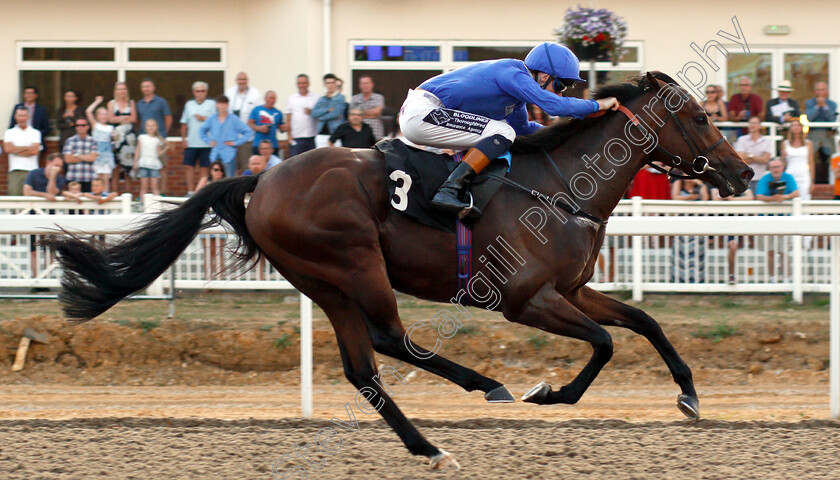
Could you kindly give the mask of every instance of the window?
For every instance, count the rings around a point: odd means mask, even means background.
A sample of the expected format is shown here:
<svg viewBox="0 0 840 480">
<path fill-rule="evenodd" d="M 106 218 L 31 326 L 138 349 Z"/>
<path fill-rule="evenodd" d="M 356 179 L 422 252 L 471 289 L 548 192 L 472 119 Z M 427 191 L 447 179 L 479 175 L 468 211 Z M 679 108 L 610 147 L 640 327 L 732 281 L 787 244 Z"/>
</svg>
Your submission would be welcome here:
<svg viewBox="0 0 840 480">
<path fill-rule="evenodd" d="M 472 62 L 505 58 L 513 58 L 523 61 L 533 46 L 521 46 L 517 47 L 503 46 L 455 46 L 453 49 L 453 61 L 458 62 Z"/>
<path fill-rule="evenodd" d="M 114 61 L 114 48 L 60 48 L 52 47 L 50 48 L 23 48 L 22 55 L 24 61 Z"/>
<path fill-rule="evenodd" d="M 385 127 L 386 133 L 390 132 L 394 126 L 388 124 L 397 114 L 406 96 L 408 89 L 415 88 L 425 80 L 441 73 L 440 70 L 354 70 L 352 74 L 352 80 L 350 88 L 345 87 L 343 92 L 349 104 L 350 95 L 359 93 L 358 84 L 359 78 L 368 75 L 374 80 L 374 90 L 385 97 L 385 105 L 382 116 Z"/>
<path fill-rule="evenodd" d="M 53 122 L 65 91 L 74 90 L 80 94 L 83 109 L 98 95 L 108 100 L 112 99 L 114 82 L 124 81 L 128 84 L 130 97 L 136 101 L 141 98 L 139 83 L 145 76 L 155 80 L 157 94 L 168 101 L 173 114 L 173 124 L 168 134 L 178 136 L 180 114 L 186 101 L 191 97 L 190 89 L 193 82 L 199 80 L 207 82 L 210 86 L 208 94 L 211 98 L 223 92 L 224 73 L 226 66 L 226 44 L 215 42 L 17 42 L 17 64 L 20 90 L 29 85 L 37 87 L 40 93 L 38 101 L 46 107 Z"/>
<path fill-rule="evenodd" d="M 814 84 L 821 81 L 831 83 L 830 72 L 832 68 L 832 60 L 836 61 L 836 55 L 840 53 L 840 49 L 825 47 L 752 47 L 750 54 L 738 53 L 730 53 L 725 67 L 719 71 L 717 81 L 726 85 L 727 99 L 738 92 L 738 81 L 740 77 L 747 76 L 753 80 L 753 92 L 762 97 L 765 102 L 778 96 L 775 86 L 782 80 L 791 80 L 793 91 L 790 97 L 798 102 L 804 111 L 804 101 L 813 97 Z M 730 52 L 734 52 L 741 47 L 725 45 Z"/>
<path fill-rule="evenodd" d="M 740 93 L 739 85 L 739 81 L 743 76 L 752 79 L 752 88 L 751 92 L 761 97 L 764 102 L 776 95 L 771 95 L 772 88 L 771 75 L 771 53 L 751 53 L 747 54 L 737 53 L 732 53 L 727 60 L 727 77 L 726 84 L 727 100 L 736 94 Z"/>
<path fill-rule="evenodd" d="M 507 42 L 493 41 L 421 41 L 414 43 L 406 41 L 356 40 L 349 42 L 351 78 L 343 92 L 347 97 L 358 92 L 358 79 L 363 75 L 370 75 L 375 81 L 375 91 L 384 95 L 386 100 L 386 115 L 396 112 L 402 104 L 408 89 L 415 88 L 427 79 L 444 72 L 479 61 L 503 58 L 514 58 L 523 60 L 531 49 L 542 41 L 511 41 Z M 624 52 L 618 65 L 607 62 L 598 62 L 594 65 L 598 74 L 599 85 L 622 81 L 630 76 L 638 74 L 642 67 L 643 57 L 642 41 L 626 41 Z M 568 92 L 573 96 L 582 96 L 587 84 L 580 84 Z M 583 62 L 581 76 L 586 79 L 589 65 Z"/>
<path fill-rule="evenodd" d="M 185 103 L 192 98 L 191 87 L 193 82 L 200 80 L 209 84 L 208 98 L 213 98 L 223 93 L 224 71 L 190 71 L 188 75 L 167 71 L 147 71 L 139 70 L 126 72 L 126 81 L 129 87 L 129 91 L 133 99 L 138 100 L 142 98 L 139 88 L 141 81 L 145 78 L 150 78 L 154 81 L 156 94 L 168 101 L 173 118 L 173 122 L 168 132 L 168 136 L 180 136 L 180 119 Z"/>
<path fill-rule="evenodd" d="M 784 78 L 791 81 L 793 90 L 791 97 L 799 103 L 804 112 L 805 101 L 810 98 L 814 97 L 814 85 L 819 82 L 828 82 L 829 78 L 829 54 L 825 53 L 818 54 L 810 53 L 786 53 L 783 55 L 784 69 Z"/>
<path fill-rule="evenodd" d="M 47 70 L 27 70 L 20 72 L 20 82 L 21 90 L 28 86 L 35 86 L 39 91 L 38 103 L 46 106 L 51 121 L 55 122 L 57 117 L 56 112 L 62 105 L 64 92 L 72 89 L 80 95 L 80 105 L 83 109 L 93 101 L 96 96 L 102 96 L 108 99 L 113 98 L 113 87 L 118 78 L 118 72 L 114 70 L 98 71 L 69 71 Z"/>
<path fill-rule="evenodd" d="M 128 58 L 130 62 L 217 62 L 221 61 L 221 48 L 128 48 Z"/>
<path fill-rule="evenodd" d="M 427 62 L 435 62 L 440 61 L 440 46 L 390 45 L 354 45 L 354 61 L 383 61 L 387 62 L 400 61 L 412 62 L 416 61 Z"/>
<path fill-rule="evenodd" d="M 610 84 L 627 82 L 631 78 L 640 74 L 638 71 L 610 71 L 596 70 L 596 87 Z M 581 68 L 580 77 L 586 82 L 577 82 L 574 87 L 568 89 L 562 94 L 565 96 L 581 98 L 589 98 L 586 94 L 590 87 L 589 76 L 590 72 Z"/>
</svg>

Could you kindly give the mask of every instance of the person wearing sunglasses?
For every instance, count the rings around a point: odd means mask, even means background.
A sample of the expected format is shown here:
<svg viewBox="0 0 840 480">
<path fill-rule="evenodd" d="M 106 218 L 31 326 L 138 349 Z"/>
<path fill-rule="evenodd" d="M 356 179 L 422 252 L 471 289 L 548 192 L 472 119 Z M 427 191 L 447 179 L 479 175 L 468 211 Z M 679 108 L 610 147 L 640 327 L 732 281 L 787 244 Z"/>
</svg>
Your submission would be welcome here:
<svg viewBox="0 0 840 480">
<path fill-rule="evenodd" d="M 468 207 L 467 203 L 459 199 L 459 191 L 492 161 L 505 153 L 518 135 L 530 134 L 543 127 L 537 123 L 528 121 L 526 104 L 533 104 L 552 116 L 581 118 L 601 110 L 616 110 L 619 105 L 614 96 L 596 101 L 562 96 L 563 91 L 580 81 L 578 59 L 568 48 L 560 44 L 546 42 L 534 47 L 523 61 L 515 59 L 490 60 L 479 62 L 433 77 L 409 92 L 400 112 L 400 127 L 406 139 L 415 144 L 454 150 L 468 150 L 463 159 L 438 190 L 432 201 L 433 207 L 457 213 Z"/>
<path fill-rule="evenodd" d="M 94 167 L 94 163 L 98 156 L 98 146 L 95 140 L 89 135 L 90 124 L 87 118 L 79 119 L 75 122 L 75 128 L 76 134 L 67 139 L 63 147 L 62 152 L 63 157 L 66 164 L 66 178 L 68 182 L 79 182 L 83 192 L 91 192 L 91 182 L 96 176 Z"/>
<path fill-rule="evenodd" d="M 721 93 L 716 85 L 709 84 L 706 89 L 706 99 L 700 104 L 712 122 L 719 122 L 728 121 L 728 115 L 725 104 L 721 97 Z"/>
</svg>

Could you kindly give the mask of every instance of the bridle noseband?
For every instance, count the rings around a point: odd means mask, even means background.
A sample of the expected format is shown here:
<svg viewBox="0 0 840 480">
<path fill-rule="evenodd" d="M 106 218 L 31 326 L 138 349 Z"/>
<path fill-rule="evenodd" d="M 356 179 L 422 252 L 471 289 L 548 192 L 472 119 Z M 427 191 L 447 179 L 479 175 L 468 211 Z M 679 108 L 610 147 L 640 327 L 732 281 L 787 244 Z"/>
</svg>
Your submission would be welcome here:
<svg viewBox="0 0 840 480">
<path fill-rule="evenodd" d="M 680 132 L 683 139 L 689 148 L 693 156 L 691 167 L 693 175 L 674 174 L 673 169 L 678 168 L 685 173 L 679 166 L 683 163 L 681 157 L 670 152 L 657 141 L 657 149 L 660 150 L 669 157 L 672 163 L 672 167 L 667 171 L 655 165 L 649 161 L 649 165 L 665 173 L 670 177 L 683 178 L 697 178 L 698 176 L 707 172 L 718 172 L 716 168 L 712 167 L 706 155 L 726 140 L 723 136 L 705 149 L 701 151 L 694 141 L 689 137 L 685 128 L 678 118 L 675 112 L 666 107 L 670 117 L 674 120 Z"/>
<path fill-rule="evenodd" d="M 670 117 L 673 119 L 680 131 L 682 137 L 694 157 L 691 166 L 692 174 L 688 174 L 681 168 L 683 161 L 681 157 L 670 152 L 657 142 L 656 149 L 661 151 L 671 159 L 672 166 L 667 170 L 653 163 L 652 159 L 646 163 L 653 168 L 671 177 L 678 178 L 697 178 L 701 175 L 707 172 L 718 172 L 716 168 L 712 167 L 706 155 L 726 140 L 723 136 L 717 141 L 702 151 L 689 136 L 685 128 L 678 118 L 675 112 L 666 107 Z M 622 112 L 633 124 L 641 129 L 640 122 L 634 113 L 622 105 L 619 105 L 618 110 Z M 596 117 L 605 114 L 607 111 L 601 111 L 589 116 Z M 675 168 L 684 173 L 674 173 Z M 660 128 L 664 127 L 664 122 Z"/>
</svg>

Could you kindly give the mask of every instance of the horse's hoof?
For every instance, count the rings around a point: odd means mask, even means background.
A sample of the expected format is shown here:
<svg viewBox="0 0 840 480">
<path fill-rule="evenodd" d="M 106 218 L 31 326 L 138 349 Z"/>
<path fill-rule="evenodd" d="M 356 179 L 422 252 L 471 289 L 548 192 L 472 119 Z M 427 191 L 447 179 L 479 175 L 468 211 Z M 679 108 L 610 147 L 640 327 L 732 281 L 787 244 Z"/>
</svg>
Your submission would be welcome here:
<svg viewBox="0 0 840 480">
<path fill-rule="evenodd" d="M 551 385 L 545 382 L 541 382 L 541 383 L 537 385 L 524 394 L 522 398 L 522 401 L 531 403 L 542 404 L 548 397 L 551 392 Z"/>
<path fill-rule="evenodd" d="M 504 385 L 502 385 L 486 393 L 484 396 L 488 403 L 513 403 L 515 400 L 514 396 L 512 395 Z"/>
<path fill-rule="evenodd" d="M 453 465 L 456 469 L 460 469 L 460 464 L 455 460 L 453 456 L 444 450 L 440 449 L 438 454 L 434 455 L 430 460 L 430 467 L 434 470 L 446 468 Z"/>
<path fill-rule="evenodd" d="M 696 397 L 680 394 L 678 397 L 677 405 L 680 411 L 690 419 L 695 421 L 700 419 L 699 408 L 699 401 Z"/>
</svg>

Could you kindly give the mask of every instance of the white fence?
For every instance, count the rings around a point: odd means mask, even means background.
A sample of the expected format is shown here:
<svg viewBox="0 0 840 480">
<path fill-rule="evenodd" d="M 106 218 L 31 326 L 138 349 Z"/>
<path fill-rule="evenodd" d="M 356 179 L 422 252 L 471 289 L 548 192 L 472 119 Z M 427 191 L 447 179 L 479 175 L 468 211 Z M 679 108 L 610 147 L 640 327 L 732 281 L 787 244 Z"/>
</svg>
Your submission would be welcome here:
<svg viewBox="0 0 840 480">
<path fill-rule="evenodd" d="M 840 213 L 840 202 L 803 202 L 796 200 L 788 204 L 767 204 L 756 202 L 645 202 L 636 198 L 619 206 L 607 227 L 608 240 L 600 254 L 605 260 L 598 275 L 607 275 L 610 256 L 620 259 L 629 255 L 630 277 L 627 283 L 632 289 L 634 298 L 641 299 L 644 290 L 675 290 L 679 284 L 684 291 L 776 291 L 780 288 L 799 288 L 799 292 L 810 290 L 831 292 L 830 339 L 831 414 L 834 419 L 840 417 Z M 680 236 L 699 237 L 702 243 L 721 236 L 756 238 L 791 238 L 793 278 L 789 285 L 752 283 L 730 285 L 718 283 L 681 283 L 645 282 L 645 276 L 660 275 L 658 264 L 667 248 L 658 243 L 663 239 Z M 73 230 L 87 232 L 93 235 L 121 235 L 142 216 L 133 214 L 91 215 L 56 214 L 52 215 L 27 215 L 22 208 L 14 214 L 0 215 L 0 237 L 19 238 L 52 233 L 57 225 Z M 304 416 L 310 416 L 312 410 L 311 303 L 306 299 L 301 300 L 301 394 Z M 826 281 L 822 283 L 808 283 L 804 281 L 805 266 L 813 258 L 819 258 Z M 57 285 L 54 269 L 36 279 L 29 278 L 29 285 Z M 258 288 L 275 281 L 259 279 L 219 281 L 219 289 L 236 283 L 257 282 Z M 37 210 L 44 211 L 67 209 L 67 203 L 37 202 Z M 218 228 L 202 232 L 211 235 L 224 235 L 224 229 Z M 8 252 L 0 251 L 0 263 L 9 264 Z M 191 262 L 200 275 L 207 274 L 200 269 L 203 262 Z M 279 280 L 273 288 L 289 288 L 287 282 Z M 611 283 L 602 281 L 594 286 L 607 290 Z M 804 248 L 805 236 L 811 236 L 811 249 Z M 13 248 L 18 246 L 14 241 L 0 244 Z M 179 261 L 191 261 L 188 251 Z M 26 267 L 19 265 L 11 271 L 19 273 Z M 159 208 L 148 201 L 145 209 Z M 263 273 L 277 275 L 266 268 Z M 96 205 L 97 213 L 104 206 Z M 612 288 L 621 284 L 612 281 Z M 619 250 L 614 255 L 609 249 Z M 208 284 L 196 279 L 203 286 Z"/>
<path fill-rule="evenodd" d="M 38 226 L 42 229 L 54 229 L 59 225 L 78 230 L 93 232 L 107 241 L 113 233 L 103 232 L 102 228 L 115 228 L 114 223 L 102 223 L 103 218 L 124 217 L 118 221 L 123 223 L 143 212 L 154 212 L 171 206 L 167 202 L 182 203 L 184 198 L 161 198 L 148 195 L 142 205 L 133 203 L 129 193 L 102 204 L 87 199 L 81 203 L 65 201 L 61 197 L 53 203 L 39 197 L 0 197 L 0 288 L 55 288 L 59 286 L 60 273 L 49 250 L 35 246 L 38 236 L 28 234 L 27 225 Z M 173 272 L 175 276 L 175 287 L 179 289 L 207 289 L 294 290 L 270 264 L 262 260 L 253 271 L 233 270 L 220 275 L 224 267 L 234 261 L 225 247 L 229 232 L 221 228 L 205 230 L 192 242 L 174 265 L 148 290 L 151 295 L 161 295 Z M 13 223 L 18 227 L 13 231 L 8 228 Z M 83 224 L 90 228 L 79 228 Z"/>
<path fill-rule="evenodd" d="M 729 237 L 714 227 L 714 221 L 729 217 L 766 219 L 778 216 L 792 216 L 803 221 L 811 216 L 840 215 L 840 201 L 794 201 L 775 204 L 737 201 L 693 202 L 643 200 L 637 198 L 620 202 L 610 219 L 609 227 L 625 217 L 639 219 L 653 217 L 696 219 L 695 228 L 687 235 L 678 236 L 656 235 L 611 235 L 605 240 L 591 286 L 602 291 L 632 290 L 638 300 L 647 292 L 735 293 L 760 292 L 790 293 L 798 303 L 806 292 L 828 292 L 830 280 L 830 254 L 828 237 L 816 235 L 805 237 L 786 235 L 772 236 L 763 231 Z M 32 246 L 37 236 L 10 231 L 6 226 L 14 218 L 23 229 L 25 225 L 85 225 L 107 239 L 109 234 L 101 232 L 104 217 L 123 216 L 122 223 L 140 212 L 156 211 L 169 205 L 149 195 L 142 204 L 132 204 L 128 194 L 101 205 L 91 201 L 81 204 L 60 201 L 51 202 L 35 197 L 0 197 L 0 288 L 59 287 L 59 276 L 49 250 Z M 224 247 L 228 238 L 224 229 L 203 231 L 189 246 L 170 270 L 148 292 L 160 296 L 174 271 L 177 289 L 256 289 L 287 290 L 293 288 L 271 265 L 262 261 L 257 269 L 247 272 L 235 271 L 222 275 L 218 273 L 233 260 Z M 729 283 L 730 247 L 734 254 L 734 284 Z M 181 203 L 186 199 L 166 198 L 167 202 Z M 692 265 L 685 265 L 685 255 L 691 256 Z M 49 213 L 68 217 L 60 221 Z"/>
</svg>

